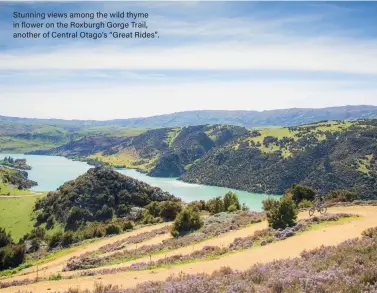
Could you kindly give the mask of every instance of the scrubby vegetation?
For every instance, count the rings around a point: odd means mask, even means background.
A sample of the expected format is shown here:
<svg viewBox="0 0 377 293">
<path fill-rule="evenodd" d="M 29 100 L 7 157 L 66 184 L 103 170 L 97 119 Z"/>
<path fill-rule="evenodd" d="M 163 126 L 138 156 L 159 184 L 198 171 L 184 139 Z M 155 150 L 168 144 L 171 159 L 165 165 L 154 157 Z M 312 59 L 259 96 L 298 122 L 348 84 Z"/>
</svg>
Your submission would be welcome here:
<svg viewBox="0 0 377 293">
<path fill-rule="evenodd" d="M 251 133 L 212 150 L 183 174 L 180 179 L 189 182 L 222 186 L 254 192 L 281 194 L 288 188 L 296 183 L 314 188 L 320 194 L 324 195 L 334 190 L 345 189 L 357 194 L 362 199 L 377 199 L 377 187 L 375 178 L 377 174 L 376 158 L 377 154 L 377 120 L 325 122 L 309 125 L 283 128 L 259 130 L 260 136 Z"/>
<path fill-rule="evenodd" d="M 122 167 L 136 168 L 146 172 L 151 176 L 162 177 L 178 177 L 186 171 L 210 150 L 244 135 L 248 132 L 245 128 L 236 126 L 214 125 L 200 125 L 196 126 L 170 128 L 166 128 L 150 130 L 135 137 L 131 137 L 126 139 L 117 145 L 110 147 L 101 152 L 94 153 L 89 158 L 96 158 L 113 166 Z"/>
<path fill-rule="evenodd" d="M 135 263 L 127 267 L 104 269 L 95 271 L 91 270 L 75 274 L 70 277 L 85 276 L 92 276 L 97 275 L 112 274 L 127 271 L 150 269 L 165 266 L 169 266 L 195 260 L 212 258 L 222 256 L 232 252 L 240 251 L 246 249 L 257 246 L 264 246 L 274 242 L 281 241 L 298 233 L 309 229 L 314 225 L 325 222 L 333 222 L 343 218 L 353 217 L 355 215 L 349 214 L 331 214 L 324 216 L 311 218 L 311 219 L 301 221 L 293 227 L 277 230 L 269 228 L 264 230 L 257 231 L 251 236 L 235 238 L 233 242 L 224 247 L 214 246 L 205 246 L 201 249 L 186 255 L 179 254 L 160 259 L 156 261 L 144 262 Z M 373 237 L 368 231 L 364 233 L 368 237 Z"/>
<path fill-rule="evenodd" d="M 107 252 L 117 252 L 113 254 L 102 257 L 90 254 L 84 254 L 79 257 L 72 258 L 67 264 L 65 270 L 73 270 L 93 268 L 109 264 L 120 263 L 150 255 L 160 253 L 201 242 L 202 241 L 225 233 L 234 230 L 236 230 L 251 224 L 261 222 L 265 217 L 264 213 L 240 211 L 236 213 L 220 213 L 203 219 L 203 224 L 201 228 L 193 233 L 187 233 L 179 237 L 169 239 L 162 241 L 162 243 L 151 245 L 143 245 L 137 248 L 122 250 L 123 244 L 130 243 L 128 239 L 124 242 L 119 242 L 114 245 L 108 246 L 101 248 Z M 140 235 L 141 238 L 148 238 L 158 234 L 158 230 L 151 233 Z M 136 237 L 137 240 L 141 239 Z"/>
<path fill-rule="evenodd" d="M 334 202 L 352 202 L 359 199 L 360 197 L 357 193 L 348 191 L 349 190 L 333 190 L 335 191 L 331 191 L 328 195 L 328 200 Z"/>
<path fill-rule="evenodd" d="M 2 165 L 18 169 L 25 170 L 31 170 L 31 166 L 27 165 L 26 159 L 15 159 L 9 156 L 7 157 L 6 157 L 2 160 L 0 160 L 0 165 Z"/>
<path fill-rule="evenodd" d="M 5 229 L 0 227 L 0 270 L 3 270 L 16 267 L 22 263 L 23 263 L 25 255 L 25 245 L 19 245 L 15 244 L 10 234 L 5 231 Z"/>
<path fill-rule="evenodd" d="M 184 234 L 197 230 L 203 226 L 203 221 L 201 220 L 199 212 L 189 207 L 187 208 L 186 208 L 178 214 L 174 222 L 172 227 L 171 234 L 175 237 L 182 236 L 180 235 Z"/>
<path fill-rule="evenodd" d="M 297 208 L 292 198 L 288 196 L 284 196 L 279 199 L 281 200 L 268 199 L 263 202 L 263 207 L 266 212 L 269 226 L 275 229 L 283 229 L 294 226 L 296 222 L 297 214 Z"/>
<path fill-rule="evenodd" d="M 168 217 L 171 216 L 175 208 L 179 209 L 179 200 L 173 196 L 163 191 L 159 188 L 152 187 L 145 183 L 123 175 L 115 171 L 105 167 L 96 167 L 74 180 L 68 182 L 61 186 L 57 191 L 51 192 L 44 198 L 37 202 L 35 208 L 38 212 L 37 221 L 38 224 L 47 223 L 45 224 L 52 225 L 56 222 L 64 226 L 65 230 L 75 230 L 86 225 L 86 223 L 98 221 L 100 222 L 109 221 L 116 217 L 123 217 L 127 216 L 131 219 L 139 220 L 142 216 L 143 210 L 139 209 L 147 206 L 153 202 L 159 202 L 168 201 L 169 203 L 159 205 L 164 216 Z M 169 201 L 177 202 L 171 204 Z"/>
<path fill-rule="evenodd" d="M 70 289 L 69 293 L 95 293 L 99 292 L 124 293 L 142 293 L 146 292 L 159 293 L 167 292 L 178 293 L 182 292 L 183 287 L 193 293 L 221 292 L 268 293 L 282 293 L 301 292 L 305 293 L 320 292 L 344 292 L 361 293 L 377 291 L 376 273 L 377 261 L 375 252 L 377 248 L 377 240 L 375 236 L 348 240 L 336 246 L 323 246 L 309 251 L 305 251 L 297 258 L 282 260 L 278 260 L 265 264 L 257 264 L 245 271 L 239 271 L 226 267 L 220 268 L 211 274 L 182 274 L 170 277 L 165 281 L 155 281 L 147 282 L 137 285 L 136 288 L 124 289 L 114 285 L 104 286 L 96 283 L 94 291 L 81 291 L 77 289 Z M 33 280 L 28 280 L 23 283 L 33 282 Z M 208 252 L 213 250 L 209 247 Z"/>
<path fill-rule="evenodd" d="M 33 186 L 37 185 L 37 182 L 28 179 L 28 174 L 26 171 L 22 171 L 1 166 L 0 167 L 0 194 L 8 194 L 6 193 L 12 194 L 13 189 L 14 190 L 22 190 L 30 188 Z"/>
</svg>

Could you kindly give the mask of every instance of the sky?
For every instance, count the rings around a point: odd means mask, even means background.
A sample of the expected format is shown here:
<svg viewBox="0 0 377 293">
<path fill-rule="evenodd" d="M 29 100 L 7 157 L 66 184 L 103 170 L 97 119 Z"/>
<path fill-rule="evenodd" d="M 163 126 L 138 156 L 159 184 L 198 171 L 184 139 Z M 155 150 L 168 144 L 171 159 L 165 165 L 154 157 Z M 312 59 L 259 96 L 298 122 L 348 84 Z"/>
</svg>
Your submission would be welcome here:
<svg viewBox="0 0 377 293">
<path fill-rule="evenodd" d="M 88 119 L 103 120 L 150 116 L 192 110 L 264 110 L 290 108 L 316 108 L 347 105 L 377 105 L 377 2 L 146 2 L 54 2 L 49 3 L 27 2 L 0 2 L 0 115 L 39 118 Z M 51 39 L 14 39 L 12 33 L 30 31 L 11 28 L 14 22 L 26 21 L 12 17 L 14 12 L 70 12 L 80 13 L 97 11 L 106 12 L 127 11 L 148 13 L 148 32 L 158 31 L 159 38 L 149 39 Z M 68 32 L 83 31 L 79 29 L 43 29 L 32 30 L 43 33 L 49 31 Z M 87 22 L 130 22 L 128 19 L 87 20 Z M 105 28 L 102 32 L 119 31 L 123 30 Z M 46 23 L 52 20 L 34 20 Z M 99 30 L 85 30 L 94 33 Z"/>
</svg>

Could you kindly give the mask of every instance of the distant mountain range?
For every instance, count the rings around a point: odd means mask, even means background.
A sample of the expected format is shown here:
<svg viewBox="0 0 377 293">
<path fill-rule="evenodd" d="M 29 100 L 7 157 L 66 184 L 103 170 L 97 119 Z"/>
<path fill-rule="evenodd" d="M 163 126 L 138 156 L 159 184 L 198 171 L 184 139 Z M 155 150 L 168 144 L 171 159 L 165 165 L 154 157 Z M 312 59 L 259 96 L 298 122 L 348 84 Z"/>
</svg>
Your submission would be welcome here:
<svg viewBox="0 0 377 293">
<path fill-rule="evenodd" d="M 139 118 L 119 119 L 103 121 L 89 120 L 37 119 L 0 116 L 0 122 L 7 123 L 46 124 L 53 125 L 77 127 L 88 126 L 117 126 L 141 128 L 154 128 L 171 127 L 188 126 L 210 124 L 217 124 L 234 125 L 248 127 L 273 126 L 295 126 L 327 120 L 344 120 L 368 118 L 377 118 L 377 106 L 359 105 L 355 106 L 351 106 L 331 107 L 318 109 L 308 108 L 296 108 L 276 110 L 260 111 L 243 111 L 209 110 L 180 112 L 143 118 Z"/>
</svg>

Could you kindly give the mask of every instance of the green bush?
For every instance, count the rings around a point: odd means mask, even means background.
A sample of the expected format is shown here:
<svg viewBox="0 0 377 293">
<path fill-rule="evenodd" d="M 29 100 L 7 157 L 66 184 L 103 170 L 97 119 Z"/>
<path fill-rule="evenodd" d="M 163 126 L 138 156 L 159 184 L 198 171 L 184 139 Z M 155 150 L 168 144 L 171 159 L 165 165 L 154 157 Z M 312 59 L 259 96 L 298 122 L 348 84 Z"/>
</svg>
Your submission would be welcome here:
<svg viewBox="0 0 377 293">
<path fill-rule="evenodd" d="M 335 191 L 331 191 L 328 195 L 328 199 L 329 201 L 338 202 L 351 202 L 359 199 L 359 195 L 356 193 L 345 190 L 333 190 Z"/>
<path fill-rule="evenodd" d="M 51 236 L 49 240 L 48 245 L 50 249 L 57 247 L 59 245 L 63 242 L 63 233 L 61 232 L 56 232 Z"/>
<path fill-rule="evenodd" d="M 143 214 L 143 218 L 142 223 L 145 224 L 154 224 L 160 222 L 160 219 L 162 222 L 162 219 L 158 217 L 154 217 L 154 216 L 150 214 L 148 210 L 145 210 Z"/>
<path fill-rule="evenodd" d="M 18 266 L 24 262 L 25 256 L 25 246 L 23 245 L 10 245 L 0 248 L 0 270 L 3 270 L 17 267 Z"/>
<path fill-rule="evenodd" d="M 272 199 L 270 199 L 263 201 L 263 207 L 267 214 L 267 219 L 270 227 L 277 229 L 281 228 L 282 229 L 289 227 L 294 226 L 297 216 L 297 211 L 295 203 L 292 199 L 282 197 L 279 201 Z"/>
<path fill-rule="evenodd" d="M 302 201 L 304 200 L 313 201 L 315 198 L 316 192 L 311 188 L 303 185 L 295 184 L 285 192 L 288 194 L 292 196 L 293 201 L 297 204 Z"/>
<path fill-rule="evenodd" d="M 40 243 L 38 239 L 36 238 L 35 238 L 31 240 L 31 246 L 30 250 L 33 252 L 37 252 L 35 251 L 39 250 L 40 247 Z"/>
<path fill-rule="evenodd" d="M 69 246 L 75 242 L 74 237 L 74 233 L 70 231 L 63 233 L 62 241 L 62 245 L 65 247 L 68 247 Z"/>
<path fill-rule="evenodd" d="M 108 225 L 110 226 L 107 226 L 105 231 L 106 235 L 110 235 L 119 234 L 121 231 L 120 227 L 116 225 L 112 224 Z"/>
<path fill-rule="evenodd" d="M 160 214 L 159 216 L 167 220 L 174 220 L 178 214 L 178 213 L 182 211 L 182 205 L 180 202 L 174 201 L 164 201 L 166 202 L 161 202 L 159 203 L 160 207 Z"/>
<path fill-rule="evenodd" d="M 125 217 L 130 212 L 131 208 L 125 204 L 120 204 L 118 208 L 117 209 L 116 213 L 118 217 Z"/>
<path fill-rule="evenodd" d="M 216 197 L 218 198 L 211 199 L 207 201 L 206 205 L 207 209 L 210 213 L 211 214 L 215 214 L 226 211 L 224 209 L 224 204 L 222 199 L 220 198 L 222 197 Z"/>
<path fill-rule="evenodd" d="M 312 207 L 313 203 L 311 201 L 307 200 L 305 200 L 301 201 L 298 205 L 298 207 L 299 209 L 308 208 Z"/>
<path fill-rule="evenodd" d="M 204 200 L 199 200 L 201 201 L 193 201 L 189 203 L 186 207 L 189 207 L 199 212 L 200 211 L 207 210 L 206 203 Z"/>
<path fill-rule="evenodd" d="M 54 274 L 50 276 L 48 280 L 51 281 L 61 280 L 62 278 L 61 274 L 59 273 L 55 274 Z"/>
<path fill-rule="evenodd" d="M 114 214 L 114 210 L 113 209 L 109 207 L 105 204 L 102 208 L 103 209 L 98 210 L 95 215 L 96 220 L 101 221 L 112 219 Z"/>
<path fill-rule="evenodd" d="M 202 227 L 203 223 L 198 212 L 190 208 L 186 208 L 178 214 L 172 226 L 172 228 L 171 233 L 173 237 L 177 237 L 181 235 L 192 231 L 197 230 Z"/>
<path fill-rule="evenodd" d="M 227 210 L 229 212 L 234 212 L 238 210 L 236 205 L 233 204 L 229 206 Z"/>
<path fill-rule="evenodd" d="M 125 221 L 123 224 L 123 231 L 132 230 L 134 227 L 134 223 L 131 221 Z"/>
<path fill-rule="evenodd" d="M 145 207 L 151 216 L 155 218 L 160 217 L 165 219 L 166 220 L 174 220 L 179 212 L 182 210 L 182 205 L 180 202 L 174 201 L 165 201 L 163 202 L 152 202 L 150 203 Z"/>
<path fill-rule="evenodd" d="M 0 228 L 0 248 L 3 247 L 4 247 L 12 243 L 13 242 L 11 236 L 9 232 L 8 234 L 5 230 L 5 228 Z"/>
<path fill-rule="evenodd" d="M 239 200 L 235 193 L 234 193 L 230 191 L 229 192 L 225 194 L 223 201 L 224 201 L 224 211 L 229 211 L 229 207 L 231 206 L 235 206 L 231 209 L 235 209 L 233 211 L 242 209 L 241 208 L 241 204 L 240 206 Z"/>
<path fill-rule="evenodd" d="M 264 211 L 268 212 L 269 211 L 272 209 L 277 207 L 279 203 L 279 201 L 272 198 L 267 198 L 267 199 L 262 201 L 262 203 Z"/>
</svg>

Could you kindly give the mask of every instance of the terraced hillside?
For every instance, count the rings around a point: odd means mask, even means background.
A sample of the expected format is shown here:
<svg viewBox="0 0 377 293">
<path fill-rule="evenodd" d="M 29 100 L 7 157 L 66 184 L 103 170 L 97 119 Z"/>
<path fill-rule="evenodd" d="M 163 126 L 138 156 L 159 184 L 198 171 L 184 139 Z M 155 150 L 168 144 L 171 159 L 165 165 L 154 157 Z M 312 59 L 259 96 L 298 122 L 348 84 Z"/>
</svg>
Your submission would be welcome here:
<svg viewBox="0 0 377 293">
<path fill-rule="evenodd" d="M 172 282 L 171 276 L 175 275 L 181 281 L 190 279 L 192 274 L 214 273 L 213 277 L 222 275 L 217 271 L 222 267 L 230 267 L 222 272 L 228 272 L 230 279 L 232 270 L 246 271 L 242 282 L 251 282 L 249 288 L 266 286 L 273 289 L 272 284 L 266 283 L 264 271 L 259 271 L 257 266 L 252 268 L 253 272 L 249 277 L 249 271 L 253 265 L 261 264 L 267 269 L 301 266 L 301 262 L 310 261 L 312 266 L 300 268 L 300 279 L 317 281 L 312 284 L 324 288 L 337 288 L 339 292 L 350 292 L 341 290 L 340 285 L 346 290 L 354 286 L 360 289 L 351 291 L 361 293 L 367 288 L 373 289 L 375 285 L 370 282 L 376 258 L 371 255 L 376 244 L 373 240 L 377 214 L 375 206 L 330 207 L 328 215 L 309 218 L 307 211 L 300 213 L 298 225 L 282 231 L 272 230 L 267 225 L 267 221 L 260 219 L 246 226 L 235 226 L 231 228 L 237 214 L 222 214 L 209 217 L 203 229 L 168 250 L 174 240 L 165 229 L 169 224 L 165 223 L 138 229 L 108 238 L 103 238 L 91 243 L 86 243 L 53 258 L 45 258 L 38 266 L 33 265 L 14 274 L 0 279 L 0 292 L 65 292 L 75 290 L 94 289 L 98 283 L 121 286 L 125 290 L 147 281 L 143 288 L 149 292 L 166 292 L 158 287 L 163 285 L 155 281 L 165 281 Z M 101 263 L 97 268 L 75 268 L 68 264 L 73 263 L 84 265 L 87 258 L 113 260 Z M 300 282 L 293 283 L 295 275 L 286 272 L 287 284 L 296 284 L 297 288 L 303 289 Z M 356 275 L 349 269 L 342 271 L 350 264 L 356 265 L 354 257 L 358 257 L 358 269 Z M 213 231 L 217 233 L 199 241 L 195 241 L 199 235 Z M 136 251 L 133 258 L 122 258 L 128 251 Z M 320 274 L 328 276 L 330 270 L 336 279 L 320 278 Z M 207 292 L 201 283 L 193 292 Z M 341 246 L 324 249 L 321 245 L 337 245 L 345 241 Z M 192 276 L 198 283 L 205 275 Z M 343 283 L 341 276 L 346 277 L 354 282 Z M 153 253 L 149 252 L 151 247 L 158 247 L 161 249 Z M 359 238 L 364 231 L 364 240 L 354 240 L 355 236 Z M 258 218 L 257 214 L 250 214 L 249 220 Z M 226 288 L 233 284 L 216 283 Z M 283 258 L 296 257 L 291 263 Z M 262 292 L 286 292 L 272 289 Z M 104 292 L 121 292 L 114 288 Z M 358 242 L 362 242 L 367 246 L 363 249 Z M 355 251 L 351 251 L 346 247 L 354 247 Z M 221 226 L 229 228 L 218 231 Z M 173 292 L 180 287 L 178 282 Z M 345 248 L 349 253 L 342 254 Z M 316 263 L 317 258 L 323 261 Z M 326 262 L 324 256 L 329 257 Z M 324 255 L 331 252 L 330 256 Z"/>
</svg>

